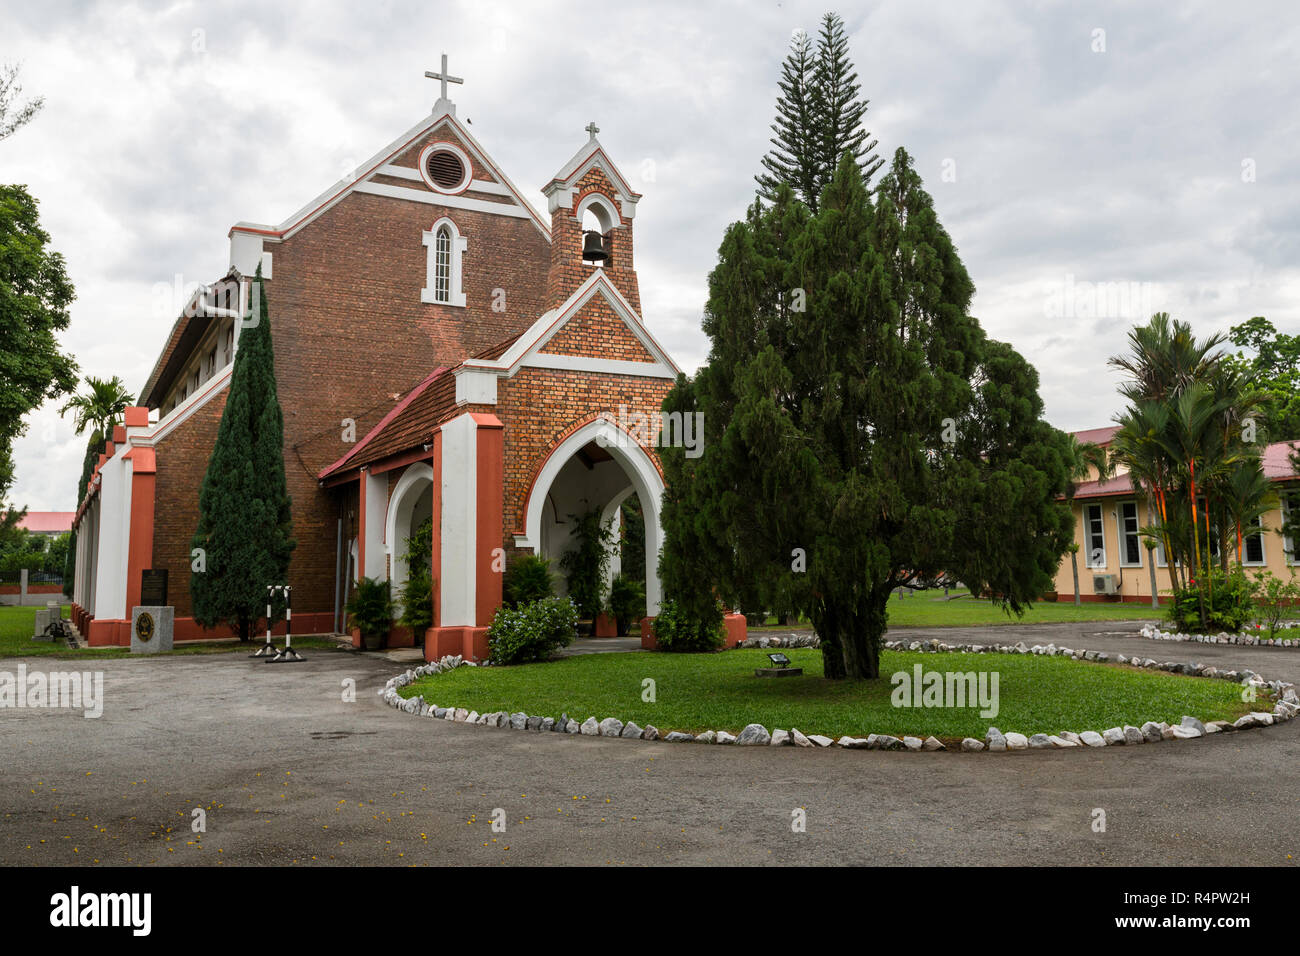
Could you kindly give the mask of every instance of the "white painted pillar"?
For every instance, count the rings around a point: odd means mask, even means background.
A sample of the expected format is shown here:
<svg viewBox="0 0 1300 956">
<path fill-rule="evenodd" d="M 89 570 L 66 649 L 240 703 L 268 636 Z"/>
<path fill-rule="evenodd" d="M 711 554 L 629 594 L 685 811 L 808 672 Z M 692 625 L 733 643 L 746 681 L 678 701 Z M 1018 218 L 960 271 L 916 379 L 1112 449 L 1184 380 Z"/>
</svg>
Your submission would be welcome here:
<svg viewBox="0 0 1300 956">
<path fill-rule="evenodd" d="M 611 549 L 606 578 L 607 587 L 611 585 L 613 581 L 621 572 L 621 549 L 619 537 L 621 524 L 620 519 L 622 505 L 635 489 L 630 483 L 626 488 L 617 494 L 604 506 L 601 516 L 601 526 L 611 531 L 613 535 L 613 542 Z"/>
<path fill-rule="evenodd" d="M 96 560 L 95 587 L 96 616 L 101 619 L 122 620 L 127 617 L 126 598 L 126 581 L 129 547 L 131 482 L 132 472 L 129 461 L 117 455 L 100 466 L 100 481 L 98 525 L 98 552 Z"/>
<path fill-rule="evenodd" d="M 441 569 L 439 585 L 441 606 L 441 627 L 476 626 L 477 426 L 471 414 L 463 414 L 442 427 L 441 456 Z"/>
<path fill-rule="evenodd" d="M 362 473 L 361 479 L 365 484 L 365 539 L 363 547 L 364 565 L 360 574 L 379 580 L 387 579 L 386 548 L 384 538 L 385 521 L 388 503 L 388 473 L 376 475 L 367 470 Z"/>
</svg>

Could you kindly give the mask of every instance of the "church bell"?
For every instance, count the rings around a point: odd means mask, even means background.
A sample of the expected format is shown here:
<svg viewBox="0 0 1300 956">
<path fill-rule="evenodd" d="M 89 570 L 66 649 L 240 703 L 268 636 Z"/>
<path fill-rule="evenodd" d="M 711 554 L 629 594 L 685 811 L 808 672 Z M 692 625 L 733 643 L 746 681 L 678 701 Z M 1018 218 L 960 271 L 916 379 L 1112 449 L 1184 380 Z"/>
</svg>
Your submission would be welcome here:
<svg viewBox="0 0 1300 956">
<path fill-rule="evenodd" d="M 584 235 L 584 240 L 582 258 L 586 261 L 605 261 L 608 257 L 604 237 L 596 231 L 586 231 Z"/>
</svg>

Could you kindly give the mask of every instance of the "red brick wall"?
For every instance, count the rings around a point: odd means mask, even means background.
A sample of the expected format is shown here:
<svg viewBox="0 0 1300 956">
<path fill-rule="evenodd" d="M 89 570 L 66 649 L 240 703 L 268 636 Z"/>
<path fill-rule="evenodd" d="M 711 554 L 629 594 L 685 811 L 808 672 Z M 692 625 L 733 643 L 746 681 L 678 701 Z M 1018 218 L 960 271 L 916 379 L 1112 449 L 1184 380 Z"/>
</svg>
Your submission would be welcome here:
<svg viewBox="0 0 1300 956">
<path fill-rule="evenodd" d="M 505 467 L 505 491 L 503 541 L 508 552 L 513 550 L 513 534 L 524 530 L 524 510 L 527 494 L 547 452 L 600 412 L 609 412 L 617 418 L 621 405 L 626 405 L 629 411 L 651 412 L 659 410 L 672 382 L 664 379 L 530 368 L 523 368 L 512 378 L 499 382 L 496 413 L 504 425 Z M 646 449 L 658 468 L 659 464 L 654 449 Z"/>
<path fill-rule="evenodd" d="M 286 471 L 297 543 L 290 570 L 295 612 L 333 611 L 339 499 L 319 486 L 315 475 L 354 446 L 342 442 L 342 419 L 358 420 L 358 439 L 364 435 L 363 423 L 373 421 L 436 366 L 449 365 L 527 328 L 545 308 L 544 278 L 549 264 L 549 243 L 533 221 L 354 192 L 289 239 L 266 246 L 273 255 L 273 279 L 267 282 L 268 307 L 274 342 L 278 396 L 284 413 Z M 188 615 L 189 543 L 196 524 L 198 492 L 224 400 L 213 402 L 159 445 L 154 566 L 169 569 L 169 596 L 181 617 Z M 426 284 L 426 253 L 421 234 L 443 215 L 451 217 L 469 243 L 462 259 L 466 308 L 421 303 L 419 294 Z M 427 141 L 451 139 L 444 130 L 413 146 L 394 163 L 413 167 Z M 493 311 L 493 289 L 505 289 L 505 312 Z M 487 171 L 474 162 L 475 177 L 488 178 Z M 430 192 L 421 183 L 403 182 L 409 188 Z"/>
<path fill-rule="evenodd" d="M 545 353 L 586 356 L 626 361 L 651 362 L 656 361 L 603 297 L 597 295 L 579 310 L 546 344 L 540 351 Z"/>
<path fill-rule="evenodd" d="M 168 602 L 174 606 L 176 617 L 189 617 L 193 614 L 189 588 L 191 569 L 191 544 L 198 522 L 200 490 L 229 390 L 223 390 L 155 445 L 157 468 L 155 488 L 154 541 L 151 567 L 168 571 Z"/>
<path fill-rule="evenodd" d="M 618 208 L 613 198 L 616 191 L 602 170 L 596 167 L 583 176 L 576 184 L 575 198 L 572 207 L 558 209 L 552 214 L 551 231 L 550 268 L 548 274 L 546 304 L 547 309 L 558 307 L 597 269 L 602 269 L 620 292 L 640 315 L 639 287 L 633 265 L 633 228 L 631 220 L 621 219 L 622 227 L 611 230 L 607 251 L 611 257 L 600 266 L 584 262 L 580 256 L 583 242 L 581 224 L 574 216 L 575 211 L 587 194 L 594 192 L 602 193 Z"/>
</svg>

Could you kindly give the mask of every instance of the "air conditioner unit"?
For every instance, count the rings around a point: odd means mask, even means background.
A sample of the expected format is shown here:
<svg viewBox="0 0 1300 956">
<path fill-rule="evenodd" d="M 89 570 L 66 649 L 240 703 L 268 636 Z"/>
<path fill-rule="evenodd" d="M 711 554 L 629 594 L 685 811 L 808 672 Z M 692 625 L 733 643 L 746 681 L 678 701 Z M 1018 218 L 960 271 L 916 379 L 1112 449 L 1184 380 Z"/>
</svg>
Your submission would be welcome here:
<svg viewBox="0 0 1300 956">
<path fill-rule="evenodd" d="M 1105 575 L 1093 575 L 1094 594 L 1107 595 L 1114 595 L 1118 593 L 1118 583 L 1116 575 L 1107 574 Z"/>
</svg>

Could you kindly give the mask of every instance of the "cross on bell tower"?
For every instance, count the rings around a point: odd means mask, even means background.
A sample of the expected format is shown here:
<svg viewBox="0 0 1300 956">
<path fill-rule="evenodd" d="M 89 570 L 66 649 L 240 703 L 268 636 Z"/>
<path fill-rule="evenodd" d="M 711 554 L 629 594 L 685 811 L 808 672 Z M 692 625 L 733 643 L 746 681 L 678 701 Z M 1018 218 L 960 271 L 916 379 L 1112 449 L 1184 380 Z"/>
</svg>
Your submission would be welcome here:
<svg viewBox="0 0 1300 956">
<path fill-rule="evenodd" d="M 442 111 L 455 115 L 455 107 L 448 97 L 447 83 L 464 84 L 463 78 L 450 75 L 448 68 L 448 54 L 441 53 L 441 72 L 426 71 L 424 75 L 428 78 L 440 81 L 440 96 L 434 107 L 435 114 Z"/>
</svg>

